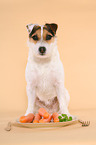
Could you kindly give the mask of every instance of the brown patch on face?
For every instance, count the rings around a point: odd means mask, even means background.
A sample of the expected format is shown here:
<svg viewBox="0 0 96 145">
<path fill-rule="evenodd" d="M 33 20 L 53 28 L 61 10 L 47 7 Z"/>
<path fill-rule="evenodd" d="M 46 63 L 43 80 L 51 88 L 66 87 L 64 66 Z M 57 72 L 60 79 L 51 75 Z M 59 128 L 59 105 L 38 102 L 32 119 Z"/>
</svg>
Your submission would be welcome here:
<svg viewBox="0 0 96 145">
<path fill-rule="evenodd" d="M 58 27 L 58 25 L 54 23 L 48 24 L 50 23 L 46 23 L 43 28 L 43 40 L 47 42 L 47 43 L 51 43 L 54 42 L 56 31 Z M 42 27 L 38 26 L 35 25 L 29 35 L 29 41 L 36 44 L 38 40 L 39 41 L 41 38 L 41 28 Z"/>
<path fill-rule="evenodd" d="M 35 43 L 36 45 L 37 41 L 39 41 L 41 38 L 41 26 L 39 30 L 38 28 L 31 36 L 30 38 L 29 36 L 29 40 L 31 43 Z M 34 40 L 34 37 L 37 37 L 38 39 L 39 40 Z"/>
<path fill-rule="evenodd" d="M 55 36 L 58 26 L 57 24 L 53 23 L 46 23 L 45 25 L 45 29 L 49 31 L 53 36 Z"/>
<path fill-rule="evenodd" d="M 50 44 L 50 43 L 54 42 L 54 38 L 55 39 L 51 33 L 47 31 L 49 30 L 45 29 L 47 27 L 44 27 L 43 30 L 43 40 Z M 51 35 L 52 36 L 50 40 L 46 40 L 47 36 L 47 35 Z"/>
<path fill-rule="evenodd" d="M 29 35 L 30 38 L 37 30 L 42 29 L 40 28 L 42 27 L 38 26 L 35 25 Z"/>
</svg>

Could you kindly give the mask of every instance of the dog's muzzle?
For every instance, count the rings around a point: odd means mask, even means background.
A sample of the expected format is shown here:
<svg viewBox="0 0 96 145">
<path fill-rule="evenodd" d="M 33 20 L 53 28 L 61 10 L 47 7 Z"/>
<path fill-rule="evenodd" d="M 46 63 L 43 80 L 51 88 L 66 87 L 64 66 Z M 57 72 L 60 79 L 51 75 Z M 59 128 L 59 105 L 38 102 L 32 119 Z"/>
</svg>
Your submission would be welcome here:
<svg viewBox="0 0 96 145">
<path fill-rule="evenodd" d="M 41 55 L 44 55 L 46 51 L 46 48 L 42 46 L 43 47 L 39 47 L 39 51 Z"/>
</svg>

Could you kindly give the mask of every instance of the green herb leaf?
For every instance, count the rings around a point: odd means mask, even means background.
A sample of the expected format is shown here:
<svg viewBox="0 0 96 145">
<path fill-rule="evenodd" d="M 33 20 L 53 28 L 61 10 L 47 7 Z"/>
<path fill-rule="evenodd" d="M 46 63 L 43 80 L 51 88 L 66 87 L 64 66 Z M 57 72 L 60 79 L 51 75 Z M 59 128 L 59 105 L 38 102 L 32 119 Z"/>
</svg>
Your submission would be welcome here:
<svg viewBox="0 0 96 145">
<path fill-rule="evenodd" d="M 60 119 L 63 117 L 59 116 L 57 117 Z"/>
<path fill-rule="evenodd" d="M 63 118 L 63 121 L 66 122 L 68 120 L 65 118 Z"/>
<path fill-rule="evenodd" d="M 66 117 L 68 115 L 64 114 L 60 114 L 64 117 Z"/>
<path fill-rule="evenodd" d="M 68 121 L 68 117 L 67 114 L 62 114 L 63 117 L 67 119 L 65 120 Z"/>
<path fill-rule="evenodd" d="M 72 121 L 72 117 L 70 116 L 68 120 L 68 121 Z"/>
<path fill-rule="evenodd" d="M 60 121 L 58 122 L 63 122 L 63 118 L 62 118 L 58 120 Z"/>
</svg>

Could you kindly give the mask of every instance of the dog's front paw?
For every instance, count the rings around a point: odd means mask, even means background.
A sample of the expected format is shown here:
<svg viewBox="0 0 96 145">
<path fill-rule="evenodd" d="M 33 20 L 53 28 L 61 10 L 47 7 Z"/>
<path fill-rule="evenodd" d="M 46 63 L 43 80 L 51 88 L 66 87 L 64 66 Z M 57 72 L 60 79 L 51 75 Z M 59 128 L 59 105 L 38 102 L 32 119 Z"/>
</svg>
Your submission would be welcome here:
<svg viewBox="0 0 96 145">
<path fill-rule="evenodd" d="M 33 110 L 29 109 L 28 108 L 24 116 L 26 116 L 30 113 L 33 113 L 34 115 Z"/>
</svg>

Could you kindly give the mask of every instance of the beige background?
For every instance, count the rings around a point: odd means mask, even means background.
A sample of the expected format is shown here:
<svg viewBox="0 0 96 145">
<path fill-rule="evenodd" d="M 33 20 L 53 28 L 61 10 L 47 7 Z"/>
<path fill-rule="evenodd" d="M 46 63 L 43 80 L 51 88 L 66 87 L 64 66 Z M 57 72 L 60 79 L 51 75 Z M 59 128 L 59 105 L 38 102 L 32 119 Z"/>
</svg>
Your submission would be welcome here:
<svg viewBox="0 0 96 145">
<path fill-rule="evenodd" d="M 46 142 L 49 144 L 62 144 L 66 141 L 66 145 L 74 143 L 83 144 L 96 144 L 96 109 L 96 0 L 33 0 L 0 0 L 0 113 L 0 140 L 2 144 L 24 144 L 28 144 L 37 143 L 45 144 Z M 45 24 L 46 22 L 51 23 L 53 22 L 58 24 L 59 27 L 57 32 L 58 40 L 58 48 L 62 62 L 63 62 L 65 73 L 65 86 L 68 90 L 70 94 L 71 98 L 69 106 L 69 109 L 71 113 L 78 116 L 83 119 L 91 120 L 91 126 L 88 128 L 81 128 L 80 125 L 63 128 L 52 130 L 31 130 L 18 128 L 14 128 L 10 133 L 4 131 L 4 128 L 8 121 L 13 120 L 20 116 L 24 114 L 27 108 L 26 82 L 25 79 L 25 70 L 27 62 L 28 54 L 27 40 L 28 34 L 26 28 L 26 24 L 32 23 Z"/>
<path fill-rule="evenodd" d="M 1 65 L 0 74 L 0 111 L 13 111 L 26 110 L 27 106 L 26 84 L 25 77 L 25 70 L 27 62 L 28 53 L 27 40 L 28 34 L 26 29 L 26 25 L 30 23 L 34 23 L 43 24 L 46 22 L 50 23 L 54 22 L 58 24 L 58 29 L 57 33 L 58 39 L 58 48 L 62 62 L 63 62 L 65 73 L 65 86 L 68 90 L 70 94 L 71 98 L 69 107 L 71 111 L 71 109 L 75 109 L 92 108 L 96 107 L 96 64 L 96 0 L 83 0 L 79 1 L 75 0 L 70 1 L 60 0 L 47 0 L 49 1 L 44 0 L 36 1 L 30 0 L 24 1 L 26 0 L 0 0 L 0 60 L 0 67 Z"/>
</svg>

